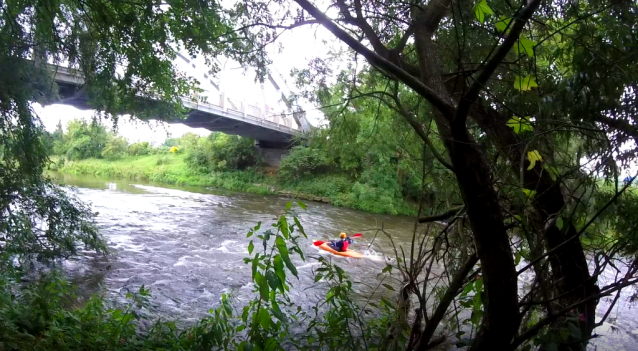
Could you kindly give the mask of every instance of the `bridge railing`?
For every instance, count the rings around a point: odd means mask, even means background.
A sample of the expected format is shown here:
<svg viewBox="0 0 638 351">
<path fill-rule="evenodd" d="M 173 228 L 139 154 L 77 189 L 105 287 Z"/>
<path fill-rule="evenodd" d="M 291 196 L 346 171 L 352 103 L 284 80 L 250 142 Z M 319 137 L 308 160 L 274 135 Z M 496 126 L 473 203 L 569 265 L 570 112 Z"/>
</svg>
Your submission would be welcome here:
<svg viewBox="0 0 638 351">
<path fill-rule="evenodd" d="M 240 117 L 246 118 L 282 128 L 291 130 L 298 131 L 299 127 L 293 122 L 293 118 L 283 111 L 279 113 L 276 112 L 267 106 L 262 106 L 246 103 L 246 102 L 235 98 L 225 97 L 222 93 L 219 97 L 220 105 L 227 113 Z"/>
<path fill-rule="evenodd" d="M 181 98 L 187 107 L 196 109 L 200 106 L 210 109 L 224 112 L 239 118 L 250 120 L 259 124 L 268 125 L 295 134 L 300 130 L 298 125 L 293 122 L 293 116 L 285 113 L 285 110 L 278 113 L 272 108 L 268 106 L 260 106 L 246 103 L 245 101 L 212 92 L 205 92 L 206 98 L 205 102 L 199 101 L 193 101 L 186 98 Z M 79 85 L 84 85 L 84 78 L 74 70 L 64 67 L 52 65 L 51 69 L 55 72 L 56 80 Z"/>
</svg>

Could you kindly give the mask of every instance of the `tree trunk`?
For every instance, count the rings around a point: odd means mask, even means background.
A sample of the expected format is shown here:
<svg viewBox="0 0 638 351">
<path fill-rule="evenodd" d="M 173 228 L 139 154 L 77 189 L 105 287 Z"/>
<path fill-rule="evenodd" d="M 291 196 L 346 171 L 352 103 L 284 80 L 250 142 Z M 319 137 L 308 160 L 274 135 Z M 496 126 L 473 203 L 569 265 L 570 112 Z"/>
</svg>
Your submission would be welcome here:
<svg viewBox="0 0 638 351">
<path fill-rule="evenodd" d="M 465 125 L 452 128 L 451 123 L 455 111 L 442 111 L 437 109 L 433 112 L 437 128 L 449 154 L 471 225 L 477 253 L 482 268 L 486 298 L 482 325 L 470 350 L 505 350 L 518 330 L 520 319 L 518 309 L 517 276 L 513 257 L 497 195 L 493 185 L 490 168 L 479 146 L 468 133 Z M 436 46 L 431 40 L 433 28 L 428 27 L 428 18 L 421 18 L 416 20 L 415 39 L 422 81 L 440 95 L 452 100 L 443 81 L 439 68 Z"/>
<path fill-rule="evenodd" d="M 536 190 L 536 197 L 532 204 L 542 220 L 537 225 L 542 236 L 547 250 L 551 250 L 562 244 L 577 233 L 576 229 L 573 224 L 564 218 L 565 230 L 561 230 L 554 224 L 545 228 L 550 219 L 559 214 L 565 208 L 565 202 L 559 183 L 554 182 L 547 171 L 543 171 L 542 167 L 538 162 L 532 170 L 528 171 L 529 161 L 526 157 L 521 160 L 521 156 L 523 152 L 520 141 L 511 129 L 506 124 L 506 120 L 497 112 L 484 107 L 478 107 L 476 113 L 471 115 L 510 163 L 512 172 L 519 178 L 521 165 L 525 169 L 523 183 L 524 187 L 531 190 Z M 584 251 L 579 240 L 573 240 L 563 246 L 548 257 L 552 270 L 553 282 L 558 295 L 567 294 L 561 301 L 568 305 L 584 299 L 595 293 L 597 289 L 595 282 L 590 275 Z M 578 308 L 585 320 L 581 325 L 584 338 L 590 338 L 595 322 L 596 299 L 590 301 Z"/>
</svg>

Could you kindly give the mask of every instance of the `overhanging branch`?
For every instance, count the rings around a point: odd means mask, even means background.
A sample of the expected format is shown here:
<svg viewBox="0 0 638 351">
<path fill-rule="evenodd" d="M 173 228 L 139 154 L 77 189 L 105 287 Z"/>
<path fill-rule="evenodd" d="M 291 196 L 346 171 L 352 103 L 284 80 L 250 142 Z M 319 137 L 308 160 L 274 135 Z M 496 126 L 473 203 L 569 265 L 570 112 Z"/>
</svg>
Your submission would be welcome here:
<svg viewBox="0 0 638 351">
<path fill-rule="evenodd" d="M 445 212 L 433 215 L 421 217 L 418 220 L 419 223 L 426 223 L 447 219 L 454 216 L 461 210 L 465 207 L 463 206 L 458 206 L 449 209 Z"/>
<path fill-rule="evenodd" d="M 447 101 L 433 90 L 425 85 L 419 80 L 402 69 L 373 51 L 370 50 L 347 33 L 333 22 L 322 12 L 313 5 L 307 0 L 295 0 L 302 8 L 319 21 L 322 25 L 356 52 L 360 54 L 368 60 L 368 62 L 377 68 L 387 72 L 401 81 L 427 100 L 435 107 L 442 111 L 443 113 L 450 114 L 454 111 L 454 107 Z"/>
<path fill-rule="evenodd" d="M 453 120 L 453 126 L 465 126 L 467 117 L 470 107 L 477 99 L 480 91 L 483 89 L 487 82 L 508 53 L 512 48 L 518 39 L 524 27 L 540 4 L 542 0 L 532 0 L 520 13 L 515 22 L 510 32 L 501 46 L 497 50 L 493 57 L 487 63 L 479 75 L 465 95 L 461 99 L 457 110 Z"/>
</svg>

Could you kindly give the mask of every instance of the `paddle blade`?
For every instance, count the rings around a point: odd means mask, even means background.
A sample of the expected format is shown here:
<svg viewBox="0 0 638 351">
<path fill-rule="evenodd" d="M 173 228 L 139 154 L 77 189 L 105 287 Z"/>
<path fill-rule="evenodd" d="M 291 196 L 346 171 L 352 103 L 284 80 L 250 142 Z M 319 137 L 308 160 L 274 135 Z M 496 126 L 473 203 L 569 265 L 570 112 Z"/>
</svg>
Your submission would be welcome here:
<svg viewBox="0 0 638 351">
<path fill-rule="evenodd" d="M 357 233 L 352 236 L 354 237 L 361 237 L 364 235 L 361 233 Z"/>
<path fill-rule="evenodd" d="M 323 245 L 321 244 L 325 243 L 324 241 L 316 240 L 314 242 L 313 240 L 313 245 L 318 246 Z"/>
</svg>

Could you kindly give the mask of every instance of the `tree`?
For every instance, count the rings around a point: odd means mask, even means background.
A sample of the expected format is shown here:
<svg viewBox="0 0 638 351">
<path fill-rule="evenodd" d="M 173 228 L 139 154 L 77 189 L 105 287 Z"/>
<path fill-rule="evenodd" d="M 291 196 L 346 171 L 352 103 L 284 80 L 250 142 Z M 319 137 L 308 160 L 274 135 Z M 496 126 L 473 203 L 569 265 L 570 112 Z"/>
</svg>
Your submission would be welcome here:
<svg viewBox="0 0 638 351">
<path fill-rule="evenodd" d="M 126 139 L 122 137 L 118 137 L 110 134 L 106 143 L 100 153 L 101 156 L 108 159 L 116 159 L 123 156 L 127 154 L 128 147 L 128 143 Z"/>
<path fill-rule="evenodd" d="M 198 2 L 196 6 L 187 1 L 173 1 L 158 3 L 143 1 L 62 0 L 44 3 L 39 1 L 0 1 L 0 92 L 0 216 L 0 236 L 12 244 L 3 243 L 0 250 L 8 260 L 18 251 L 5 249 L 11 246 L 26 253 L 47 251 L 61 243 L 65 253 L 74 252 L 79 241 L 93 248 L 104 248 L 90 224 L 90 211 L 74 202 L 43 176 L 48 152 L 42 142 L 42 125 L 30 107 L 32 102 L 49 103 L 59 100 L 58 87 L 49 63 L 62 64 L 82 73 L 85 84 L 76 94 L 86 94 L 91 107 L 102 112 L 100 117 L 116 120 L 118 114 L 129 113 L 140 118 L 174 118 L 185 114 L 180 97 L 192 95 L 197 89 L 195 81 L 174 70 L 172 63 L 179 47 L 194 55 L 203 55 L 210 59 L 223 51 L 240 62 L 264 60 L 255 51 L 251 40 L 232 42 L 241 35 L 231 30 L 222 16 L 221 8 L 216 1 Z M 77 138 L 72 146 L 72 157 L 95 157 L 104 139 L 97 145 L 84 138 Z M 48 230 L 41 234 L 37 223 L 48 223 Z M 90 126 L 90 131 L 98 133 L 100 129 Z M 55 223 L 70 223 L 65 228 Z"/>
<path fill-rule="evenodd" d="M 207 137 L 200 137 L 194 134 L 190 133 L 185 134 L 180 140 L 180 144 L 184 146 L 187 152 L 186 161 L 193 167 L 198 168 L 205 172 L 210 171 L 242 170 L 259 164 L 260 160 L 254 145 L 254 140 L 238 136 L 214 132 Z"/>
<path fill-rule="evenodd" d="M 580 237 L 610 204 L 618 201 L 624 189 L 616 186 L 609 199 L 592 214 L 579 205 L 585 194 L 599 193 L 596 178 L 580 162 L 586 156 L 596 172 L 617 184 L 619 166 L 636 159 L 635 145 L 624 151 L 628 140 L 636 140 L 636 59 L 630 50 L 636 38 L 636 4 L 628 2 L 544 2 L 540 0 L 518 3 L 482 0 L 472 4 L 446 0 L 401 2 L 387 1 L 333 0 L 325 13 L 309 0 L 280 3 L 280 8 L 267 13 L 265 3 L 236 5 L 239 24 L 271 37 L 304 25 L 321 25 L 350 48 L 352 63 L 362 56 L 375 73 L 374 85 L 362 80 L 354 62 L 339 80 L 348 87 L 347 100 L 375 98 L 401 115 L 437 159 L 455 178 L 465 206 L 445 212 L 467 217 L 481 268 L 484 310 L 481 327 L 473 341 L 472 350 L 514 349 L 551 324 L 555 331 L 573 322 L 564 315 L 577 308 L 579 315 L 576 319 L 582 338 L 538 338 L 546 344 L 559 343 L 562 348 L 578 348 L 587 343 L 595 326 L 596 299 L 635 282 L 628 280 L 601 289 L 594 284 L 601 266 L 591 276 Z M 427 326 L 411 330 L 418 342 L 408 347 L 425 349 L 431 344 L 433 332 L 477 260 L 467 251 L 465 264 L 459 264 L 440 303 L 431 315 L 421 311 Z M 523 252 L 536 276 L 532 289 L 519 301 L 515 260 Z M 325 76 L 331 64 L 315 60 L 312 75 L 319 94 L 325 94 Z M 523 323 L 536 309 L 543 309 L 544 317 L 528 329 Z M 411 275 L 407 285 L 413 292 L 423 265 L 409 269 L 405 268 Z M 526 251 L 517 251 L 509 242 L 512 234 L 525 238 Z M 443 152 L 432 139 L 438 137 L 444 146 Z M 413 244 L 411 266 L 417 261 Z M 437 128 L 426 129 L 431 118 Z M 575 145 L 576 157 L 566 150 Z"/>
<path fill-rule="evenodd" d="M 109 140 L 109 136 L 105 127 L 98 122 L 94 120 L 89 123 L 83 120 L 75 120 L 69 122 L 67 126 L 67 132 L 64 136 L 64 142 L 65 144 L 64 151 L 67 158 L 73 160 L 79 160 L 89 158 L 100 158 L 102 155 L 102 151 Z"/>
</svg>

